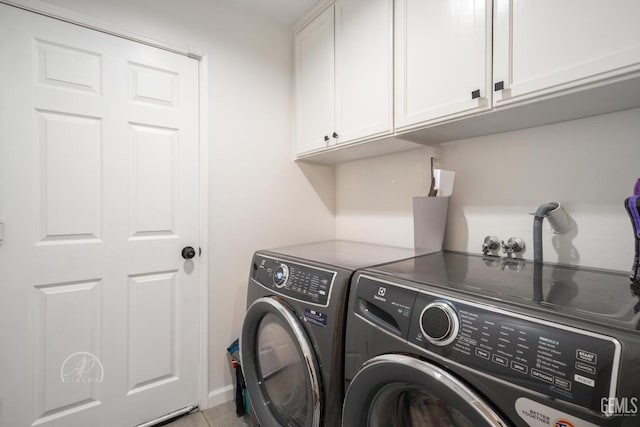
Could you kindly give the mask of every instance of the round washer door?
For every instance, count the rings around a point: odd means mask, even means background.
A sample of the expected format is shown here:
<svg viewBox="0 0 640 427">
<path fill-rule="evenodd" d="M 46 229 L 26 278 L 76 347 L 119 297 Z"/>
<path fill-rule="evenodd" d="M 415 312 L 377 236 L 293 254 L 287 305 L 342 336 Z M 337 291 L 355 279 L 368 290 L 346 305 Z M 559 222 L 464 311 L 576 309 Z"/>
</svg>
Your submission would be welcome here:
<svg viewBox="0 0 640 427">
<path fill-rule="evenodd" d="M 253 410 L 262 427 L 316 427 L 320 425 L 321 402 L 319 369 L 316 357 L 305 330 L 290 308 L 280 300 L 273 297 L 264 297 L 256 300 L 249 308 L 244 319 L 240 343 L 241 364 Z"/>
<path fill-rule="evenodd" d="M 348 427 L 404 427 L 419 426 L 442 427 L 504 427 L 509 426 L 494 410 L 469 388 L 447 372 L 436 366 L 413 357 L 401 355 L 384 355 L 370 359 L 354 377 L 348 389 L 344 402 L 342 426 Z"/>
</svg>

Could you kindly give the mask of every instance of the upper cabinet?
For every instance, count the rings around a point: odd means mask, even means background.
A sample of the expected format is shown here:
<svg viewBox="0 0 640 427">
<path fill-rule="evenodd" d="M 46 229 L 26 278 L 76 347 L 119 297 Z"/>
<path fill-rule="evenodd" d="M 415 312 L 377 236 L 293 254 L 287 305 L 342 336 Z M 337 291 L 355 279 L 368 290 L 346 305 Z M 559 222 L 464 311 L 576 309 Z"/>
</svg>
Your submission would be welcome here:
<svg viewBox="0 0 640 427">
<path fill-rule="evenodd" d="M 392 36 L 393 0 L 338 0 L 295 35 L 296 123 L 297 146 L 295 151 L 299 154 L 332 146 L 390 134 L 393 130 L 392 117 L 392 87 L 393 83 Z"/>
<path fill-rule="evenodd" d="M 297 157 L 312 162 L 331 163 L 378 155 L 413 147 L 412 143 L 430 144 L 520 129 L 632 108 L 640 107 L 640 0 L 562 0 L 323 0 L 308 22 L 295 36 Z"/>
<path fill-rule="evenodd" d="M 391 133 L 393 128 L 392 119 L 393 51 L 392 40 L 393 0 L 340 0 L 335 3 L 336 69 L 336 125 L 338 136 L 338 143 L 345 143 Z"/>
<path fill-rule="evenodd" d="M 581 86 L 598 83 L 640 70 L 640 2 L 636 0 L 620 0 L 610 3 L 599 0 L 495 0 L 494 23 L 494 104 L 498 106 L 561 92 Z"/>
<path fill-rule="evenodd" d="M 446 1 L 396 0 L 395 19 L 395 84 L 395 123 L 397 131 L 453 118 L 491 108 L 491 0 L 454 0 Z"/>
<path fill-rule="evenodd" d="M 330 6 L 296 35 L 294 44 L 295 52 L 295 82 L 296 104 L 296 153 L 302 153 L 326 147 L 333 132 L 335 120 L 334 111 L 334 7 Z"/>
</svg>

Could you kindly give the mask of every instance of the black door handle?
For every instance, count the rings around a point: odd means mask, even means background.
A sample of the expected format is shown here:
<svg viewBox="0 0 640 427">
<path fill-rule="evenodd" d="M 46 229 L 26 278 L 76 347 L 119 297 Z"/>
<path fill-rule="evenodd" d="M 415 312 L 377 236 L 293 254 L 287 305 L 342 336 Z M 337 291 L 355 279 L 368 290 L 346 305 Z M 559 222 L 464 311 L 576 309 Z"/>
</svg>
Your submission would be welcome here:
<svg viewBox="0 0 640 427">
<path fill-rule="evenodd" d="M 194 258 L 196 254 L 196 252 L 194 248 L 190 246 L 188 246 L 183 248 L 181 254 L 184 259 L 187 260 Z"/>
</svg>

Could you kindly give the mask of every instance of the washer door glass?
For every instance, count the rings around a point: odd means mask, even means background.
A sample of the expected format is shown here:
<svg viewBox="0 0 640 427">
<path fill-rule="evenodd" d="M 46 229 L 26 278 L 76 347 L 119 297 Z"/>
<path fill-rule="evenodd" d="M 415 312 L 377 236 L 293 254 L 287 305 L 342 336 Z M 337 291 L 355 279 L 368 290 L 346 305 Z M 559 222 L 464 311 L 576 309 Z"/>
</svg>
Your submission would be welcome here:
<svg viewBox="0 0 640 427">
<path fill-rule="evenodd" d="M 441 427 L 475 427 L 474 423 L 448 402 L 444 401 L 428 391 L 418 388 L 414 385 L 403 383 L 395 383 L 384 388 L 373 402 L 369 414 L 368 425 L 372 427 L 407 427 L 418 426 Z"/>
<path fill-rule="evenodd" d="M 492 409 L 491 405 L 482 398 L 463 382 L 448 372 L 433 364 L 407 355 L 390 354 L 375 357 L 365 363 L 353 378 L 346 393 L 343 410 L 343 426 L 355 427 L 505 427 L 509 425 Z"/>
<path fill-rule="evenodd" d="M 268 313 L 262 319 L 259 324 L 256 336 L 258 355 L 257 371 L 258 375 L 258 380 L 262 385 L 265 399 L 272 404 L 274 415 L 282 425 L 290 425 L 303 426 L 308 413 L 310 409 L 307 404 L 307 391 L 310 386 L 307 380 L 306 370 L 295 341 L 281 317 Z"/>
</svg>

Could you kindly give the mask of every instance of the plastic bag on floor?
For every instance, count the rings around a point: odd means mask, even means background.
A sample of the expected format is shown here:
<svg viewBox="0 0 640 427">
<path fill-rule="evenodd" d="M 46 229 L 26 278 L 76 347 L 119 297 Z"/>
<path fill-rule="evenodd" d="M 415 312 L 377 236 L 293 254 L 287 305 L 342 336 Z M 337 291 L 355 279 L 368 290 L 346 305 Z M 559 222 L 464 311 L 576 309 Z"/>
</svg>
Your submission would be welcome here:
<svg viewBox="0 0 640 427">
<path fill-rule="evenodd" d="M 231 356 L 231 361 L 232 365 L 235 370 L 236 380 L 236 391 L 235 395 L 236 413 L 238 417 L 242 417 L 247 413 L 248 403 L 248 398 L 246 398 L 246 387 L 240 363 L 238 362 L 239 358 L 239 340 L 237 339 L 226 349 Z"/>
</svg>

